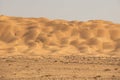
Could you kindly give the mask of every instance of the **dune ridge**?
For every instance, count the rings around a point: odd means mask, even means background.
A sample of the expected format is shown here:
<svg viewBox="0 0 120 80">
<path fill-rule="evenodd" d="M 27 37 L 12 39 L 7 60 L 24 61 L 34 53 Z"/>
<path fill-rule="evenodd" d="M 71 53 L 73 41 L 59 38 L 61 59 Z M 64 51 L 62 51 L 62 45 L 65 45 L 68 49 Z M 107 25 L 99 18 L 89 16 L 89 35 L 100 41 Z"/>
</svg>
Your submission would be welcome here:
<svg viewBox="0 0 120 80">
<path fill-rule="evenodd" d="M 1 15 L 0 18 L 0 56 L 5 55 L 87 55 L 106 56 L 120 56 L 120 24 L 116 24 L 108 21 L 100 20 L 91 20 L 84 22 L 80 21 L 76 21 L 58 20 L 60 19 L 52 20 L 43 17 L 39 18 L 29 18 L 15 17 L 5 16 Z"/>
</svg>

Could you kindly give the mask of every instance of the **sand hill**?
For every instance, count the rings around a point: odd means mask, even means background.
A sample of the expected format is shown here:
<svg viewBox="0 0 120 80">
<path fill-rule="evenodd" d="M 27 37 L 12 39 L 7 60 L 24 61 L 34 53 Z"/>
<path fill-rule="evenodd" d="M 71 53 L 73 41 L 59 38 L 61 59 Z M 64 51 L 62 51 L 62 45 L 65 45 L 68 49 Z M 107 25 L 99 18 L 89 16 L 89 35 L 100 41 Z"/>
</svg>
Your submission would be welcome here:
<svg viewBox="0 0 120 80">
<path fill-rule="evenodd" d="M 16 17 L 0 16 L 0 56 L 7 55 L 87 55 L 106 56 L 120 56 L 120 24 L 115 24 L 111 22 L 107 21 L 99 20 L 91 20 L 84 22 L 79 21 L 75 21 L 57 20 L 50 20 L 46 18 L 28 18 Z"/>
</svg>

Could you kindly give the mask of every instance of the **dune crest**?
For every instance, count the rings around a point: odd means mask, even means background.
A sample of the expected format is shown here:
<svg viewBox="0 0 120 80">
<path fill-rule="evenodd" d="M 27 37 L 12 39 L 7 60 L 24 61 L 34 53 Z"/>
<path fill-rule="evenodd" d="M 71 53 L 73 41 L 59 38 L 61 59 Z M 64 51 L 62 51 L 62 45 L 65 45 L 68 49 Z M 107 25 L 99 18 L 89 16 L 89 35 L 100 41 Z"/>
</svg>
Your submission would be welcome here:
<svg viewBox="0 0 120 80">
<path fill-rule="evenodd" d="M 90 20 L 86 22 L 75 21 L 57 20 L 52 20 L 45 18 L 28 18 L 16 17 L 0 16 L 0 55 L 93 55 L 112 56 L 120 56 L 120 24 L 115 24 L 111 22 L 107 21 L 99 20 Z"/>
</svg>

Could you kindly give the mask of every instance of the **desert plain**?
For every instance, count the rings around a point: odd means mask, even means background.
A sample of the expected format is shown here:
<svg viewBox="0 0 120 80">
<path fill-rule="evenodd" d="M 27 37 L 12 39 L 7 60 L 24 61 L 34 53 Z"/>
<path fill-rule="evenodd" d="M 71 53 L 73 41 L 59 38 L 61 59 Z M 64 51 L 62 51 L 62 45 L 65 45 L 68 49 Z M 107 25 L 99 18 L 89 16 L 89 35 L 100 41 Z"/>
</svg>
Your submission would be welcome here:
<svg viewBox="0 0 120 80">
<path fill-rule="evenodd" d="M 39 18 L 29 18 L 17 17 L 7 16 L 1 15 L 0 18 L 0 80 L 120 80 L 120 24 L 102 20 L 90 20 L 85 22 L 81 21 L 70 21 L 58 19 L 51 20 L 43 17 Z"/>
</svg>

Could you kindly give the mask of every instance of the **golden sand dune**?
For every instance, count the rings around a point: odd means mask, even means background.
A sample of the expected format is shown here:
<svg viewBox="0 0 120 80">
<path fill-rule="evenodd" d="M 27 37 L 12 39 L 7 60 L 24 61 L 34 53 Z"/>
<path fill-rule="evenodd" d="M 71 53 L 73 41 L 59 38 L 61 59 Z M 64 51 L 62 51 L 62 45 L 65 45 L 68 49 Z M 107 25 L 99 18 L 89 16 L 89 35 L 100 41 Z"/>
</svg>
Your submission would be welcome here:
<svg viewBox="0 0 120 80">
<path fill-rule="evenodd" d="M 120 24 L 115 24 L 111 22 L 107 21 L 99 20 L 90 20 L 86 22 L 75 21 L 57 20 L 50 20 L 46 18 L 28 18 L 16 17 L 0 16 L 0 55 L 47 55 L 84 55 L 111 56 L 120 56 Z"/>
</svg>

